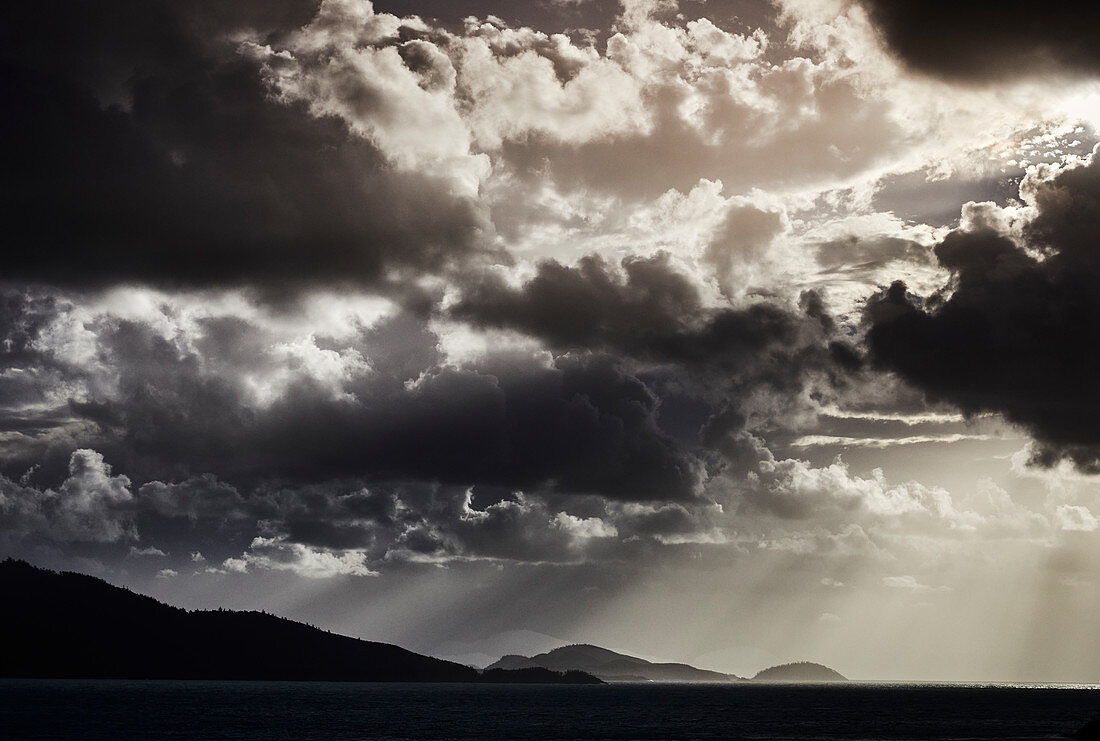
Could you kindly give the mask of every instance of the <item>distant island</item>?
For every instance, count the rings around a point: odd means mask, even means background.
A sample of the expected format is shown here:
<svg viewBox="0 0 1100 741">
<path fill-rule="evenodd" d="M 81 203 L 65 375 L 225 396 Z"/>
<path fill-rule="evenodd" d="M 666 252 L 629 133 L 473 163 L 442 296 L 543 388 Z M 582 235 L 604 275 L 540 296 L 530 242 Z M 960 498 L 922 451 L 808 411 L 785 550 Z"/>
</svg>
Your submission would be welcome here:
<svg viewBox="0 0 1100 741">
<path fill-rule="evenodd" d="M 737 676 L 697 668 L 683 663 L 656 663 L 588 644 L 577 644 L 559 648 L 531 657 L 508 655 L 488 666 L 486 670 L 501 669 L 514 670 L 532 668 L 541 668 L 556 671 L 581 671 L 607 682 L 633 682 L 642 681 L 665 682 L 716 682 L 741 681 Z"/>
<path fill-rule="evenodd" d="M 797 662 L 771 667 L 763 670 L 752 677 L 755 681 L 778 682 L 829 682 L 848 681 L 845 677 L 835 670 L 820 664 L 808 662 Z"/>
<path fill-rule="evenodd" d="M 556 671 L 539 667 L 486 671 L 418 654 L 396 646 L 339 635 L 266 613 L 225 610 L 184 611 L 87 575 L 41 569 L 22 561 L 8 559 L 0 563 L 0 677 L 51 678 L 295 680 L 383 682 L 602 683 L 598 678 L 579 671 Z"/>
<path fill-rule="evenodd" d="M 607 682 L 662 682 L 681 683 L 750 681 L 735 675 L 701 669 L 682 663 L 656 663 L 589 644 L 574 644 L 530 657 L 507 655 L 487 667 L 488 670 L 502 669 L 513 670 L 540 668 L 556 671 L 581 671 Z M 807 662 L 800 662 L 767 668 L 755 675 L 751 681 L 774 682 L 805 682 L 809 683 L 847 681 L 846 677 L 824 665 Z"/>
</svg>

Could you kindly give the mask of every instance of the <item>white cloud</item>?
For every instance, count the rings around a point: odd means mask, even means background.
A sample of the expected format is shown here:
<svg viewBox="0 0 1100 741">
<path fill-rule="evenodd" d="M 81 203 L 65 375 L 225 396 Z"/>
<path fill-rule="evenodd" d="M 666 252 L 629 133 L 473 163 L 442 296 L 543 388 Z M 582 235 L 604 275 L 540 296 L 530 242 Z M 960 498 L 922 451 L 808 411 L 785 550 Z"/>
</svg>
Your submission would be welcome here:
<svg viewBox="0 0 1100 741">
<path fill-rule="evenodd" d="M 391 44 L 401 27 L 426 28 L 418 19 L 401 19 L 389 14 L 377 14 L 368 0 L 325 0 L 313 21 L 288 40 L 286 49 L 277 50 L 253 43 L 242 44 L 242 53 L 263 62 L 268 85 L 287 102 L 305 101 L 316 116 L 336 116 L 346 121 L 352 130 L 375 144 L 397 167 L 431 171 L 452 179 L 457 192 L 473 197 L 489 169 L 488 159 L 471 151 L 471 134 L 454 96 L 455 72 L 448 57 L 430 43 L 416 40 L 399 48 Z M 409 64 L 402 56 L 403 50 L 409 58 Z"/>
<path fill-rule="evenodd" d="M 1088 508 L 1083 506 L 1062 504 L 1058 506 L 1055 512 L 1055 523 L 1060 530 L 1069 531 L 1092 532 L 1100 528 L 1100 520 Z"/>
<path fill-rule="evenodd" d="M 720 28 L 707 18 L 701 18 L 686 24 L 687 33 L 694 46 L 707 60 L 719 65 L 729 66 L 759 58 L 767 49 L 769 41 L 763 29 L 757 29 L 750 35 L 732 34 Z"/>
<path fill-rule="evenodd" d="M 945 586 L 932 587 L 921 583 L 914 577 L 910 575 L 885 577 L 882 581 L 883 585 L 892 589 L 906 590 L 915 593 L 925 594 L 932 593 L 942 593 L 954 591 L 949 587 Z"/>
<path fill-rule="evenodd" d="M 952 433 L 937 435 L 924 435 L 882 438 L 821 435 L 805 435 L 797 438 L 790 444 L 794 447 L 847 446 L 856 447 L 883 448 L 927 444 L 950 444 L 966 440 L 978 441 L 1001 440 L 999 436 L 984 434 L 974 434 Z"/>
<path fill-rule="evenodd" d="M 0 509 L 5 521 L 5 531 L 10 535 L 39 534 L 56 541 L 101 542 L 106 543 L 138 537 L 127 508 L 133 501 L 130 479 L 123 475 L 113 476 L 111 467 L 98 452 L 88 449 L 77 449 L 71 454 L 68 467 L 69 475 L 58 488 L 41 490 L 18 484 L 0 475 Z"/>
<path fill-rule="evenodd" d="M 582 518 L 560 511 L 553 519 L 553 524 L 567 533 L 572 537 L 581 540 L 585 540 L 593 538 L 612 538 L 618 536 L 618 532 L 614 525 L 609 524 L 599 517 Z"/>
<path fill-rule="evenodd" d="M 274 343 L 270 348 L 271 373 L 251 376 L 247 379 L 261 405 L 269 404 L 284 396 L 289 386 L 306 379 L 318 387 L 326 390 L 333 399 L 349 399 L 353 397 L 345 390 L 348 383 L 366 376 L 371 370 L 358 348 L 346 348 L 338 350 L 318 348 L 316 336 L 312 335 Z"/>
<path fill-rule="evenodd" d="M 128 553 L 128 558 L 153 557 L 167 557 L 166 553 L 158 548 L 151 546 L 145 547 L 140 549 L 135 546 L 131 546 Z"/>
<path fill-rule="evenodd" d="M 700 502 L 688 504 L 670 503 L 608 503 L 606 507 L 609 519 L 616 524 L 621 534 L 628 538 L 649 538 L 663 545 L 720 545 L 732 542 L 726 530 L 726 513 L 722 505 L 716 502 Z"/>
<path fill-rule="evenodd" d="M 782 517 L 799 518 L 827 517 L 831 511 L 850 512 L 852 516 L 884 519 L 920 517 L 939 521 L 951 528 L 972 530 L 984 523 L 984 518 L 974 512 L 958 511 L 949 492 L 939 487 L 929 487 L 914 481 L 890 485 L 881 469 L 873 469 L 870 479 L 852 475 L 846 463 L 839 458 L 829 466 L 816 468 L 801 460 L 761 461 L 758 472 L 750 473 L 747 496 L 757 505 Z"/>
<path fill-rule="evenodd" d="M 893 555 L 881 545 L 859 524 L 848 524 L 835 533 L 820 527 L 807 530 L 788 532 L 778 531 L 757 541 L 756 546 L 759 551 L 774 551 L 801 556 L 810 556 L 838 558 L 856 558 L 874 561 L 889 561 L 893 559 Z"/>
<path fill-rule="evenodd" d="M 511 30 L 485 24 L 470 29 L 466 37 L 455 40 L 450 51 L 461 59 L 458 90 L 473 103 L 464 114 L 479 149 L 498 150 L 507 140 L 520 140 L 529 136 L 541 136 L 553 141 L 574 144 L 590 140 L 646 131 L 651 126 L 644 99 L 642 82 L 611 55 L 616 40 L 609 41 L 609 55 L 603 58 L 591 46 L 576 46 L 564 35 L 549 36 L 529 29 Z M 572 76 L 562 81 L 559 70 Z"/>
<path fill-rule="evenodd" d="M 270 537 L 258 536 L 254 538 L 249 547 L 240 557 L 226 559 L 222 565 L 227 572 L 246 573 L 254 569 L 281 571 L 288 571 L 307 578 L 329 578 L 342 575 L 361 576 L 376 576 L 377 572 L 369 569 L 366 552 L 353 549 L 341 550 L 316 548 L 303 544 L 290 541 L 283 534 Z"/>
</svg>

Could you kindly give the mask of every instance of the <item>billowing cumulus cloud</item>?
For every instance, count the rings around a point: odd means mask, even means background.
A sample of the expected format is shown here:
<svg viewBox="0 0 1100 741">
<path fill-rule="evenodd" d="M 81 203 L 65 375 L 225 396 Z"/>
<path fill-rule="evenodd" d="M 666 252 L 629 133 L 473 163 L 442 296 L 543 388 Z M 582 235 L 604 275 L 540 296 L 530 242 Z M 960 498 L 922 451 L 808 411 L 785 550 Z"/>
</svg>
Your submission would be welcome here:
<svg viewBox="0 0 1100 741">
<path fill-rule="evenodd" d="M 224 570 L 245 573 L 252 569 L 262 569 L 282 571 L 291 571 L 308 578 L 324 578 L 339 575 L 368 576 L 377 574 L 366 566 L 364 553 L 353 551 L 333 551 L 325 549 L 314 549 L 299 543 L 287 542 L 283 536 L 271 537 L 256 536 L 241 557 L 226 559 L 223 565 Z"/>
<path fill-rule="evenodd" d="M 658 254 L 650 258 L 626 258 L 619 269 L 592 255 L 569 267 L 553 262 L 542 263 L 533 279 L 516 289 L 492 278 L 476 286 L 451 309 L 455 315 L 485 326 L 511 329 L 535 335 L 561 351 L 579 348 L 615 351 L 650 363 L 671 364 L 725 386 L 741 383 L 746 394 L 756 386 L 772 386 L 785 391 L 797 391 L 805 379 L 805 374 L 858 366 L 858 357 L 847 344 L 831 337 L 831 320 L 823 313 L 819 297 L 810 292 L 802 296 L 804 314 L 790 307 L 761 302 L 742 309 L 706 304 L 698 286 L 671 266 L 668 254 Z"/>
<path fill-rule="evenodd" d="M 1100 521 L 1087 507 L 1072 505 L 1059 505 L 1056 514 L 1056 521 L 1061 530 L 1091 532 L 1097 530 L 1100 525 Z"/>
<path fill-rule="evenodd" d="M 113 542 L 137 538 L 128 510 L 134 499 L 129 478 L 123 475 L 113 476 L 111 466 L 94 450 L 80 449 L 72 453 L 68 466 L 68 475 L 58 487 L 41 490 L 28 485 L 25 478 L 19 482 L 0 476 L 0 510 L 5 521 L 3 538 L 37 535 L 56 541 L 99 542 Z"/>
<path fill-rule="evenodd" d="M 1036 171 L 1021 188 L 1034 210 L 1034 217 L 1013 227 L 1011 222 L 976 217 L 967 227 L 951 232 L 934 248 L 938 261 L 955 276 L 951 285 L 924 300 L 909 295 L 900 281 L 878 295 L 868 304 L 869 344 L 875 359 L 937 399 L 948 401 L 970 414 L 998 412 L 1029 430 L 1042 445 L 1035 459 L 1048 464 L 1067 457 L 1086 470 L 1100 470 L 1100 438 L 1095 420 L 1100 410 L 1100 392 L 1082 352 L 1100 341 L 1100 259 L 1096 246 L 1100 161 L 1094 156 L 1062 172 Z"/>
</svg>

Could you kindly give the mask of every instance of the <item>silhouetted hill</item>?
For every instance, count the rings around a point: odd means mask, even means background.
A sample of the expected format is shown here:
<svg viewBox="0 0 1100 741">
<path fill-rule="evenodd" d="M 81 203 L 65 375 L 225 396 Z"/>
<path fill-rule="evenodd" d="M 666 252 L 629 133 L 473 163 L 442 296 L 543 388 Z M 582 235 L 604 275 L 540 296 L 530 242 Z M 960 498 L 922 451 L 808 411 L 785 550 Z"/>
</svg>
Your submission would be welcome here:
<svg viewBox="0 0 1100 741">
<path fill-rule="evenodd" d="M 472 668 L 414 653 L 400 647 L 333 634 L 307 625 L 263 613 L 224 610 L 190 611 L 172 607 L 90 576 L 39 569 L 24 562 L 8 559 L 0 564 L 0 634 L 5 644 L 0 652 L 0 677 L 139 678 L 436 682 L 599 682 L 595 678 L 549 672 L 517 672 L 481 673 Z"/>
<path fill-rule="evenodd" d="M 779 682 L 824 682 L 847 681 L 847 678 L 830 668 L 820 664 L 808 662 L 796 662 L 767 668 L 754 676 L 752 680 Z"/>
<path fill-rule="evenodd" d="M 557 671 L 581 671 L 595 676 L 605 681 L 710 682 L 737 681 L 738 677 L 678 663 L 655 663 L 588 644 L 578 644 L 563 647 L 532 657 L 509 655 L 490 665 L 486 669 L 510 669 L 515 670 L 533 667 L 540 667 Z"/>
</svg>

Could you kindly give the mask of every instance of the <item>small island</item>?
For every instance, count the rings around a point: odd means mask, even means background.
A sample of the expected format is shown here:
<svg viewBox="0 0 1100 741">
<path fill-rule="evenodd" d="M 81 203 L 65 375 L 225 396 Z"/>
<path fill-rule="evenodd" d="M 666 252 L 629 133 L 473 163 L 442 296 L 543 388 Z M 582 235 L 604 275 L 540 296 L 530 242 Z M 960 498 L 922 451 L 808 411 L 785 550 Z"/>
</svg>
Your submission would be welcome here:
<svg viewBox="0 0 1100 741">
<path fill-rule="evenodd" d="M 771 667 L 763 670 L 751 678 L 755 681 L 768 682 L 801 682 L 806 683 L 839 682 L 848 681 L 846 677 L 834 670 L 821 664 L 809 662 L 796 662 Z"/>
</svg>

